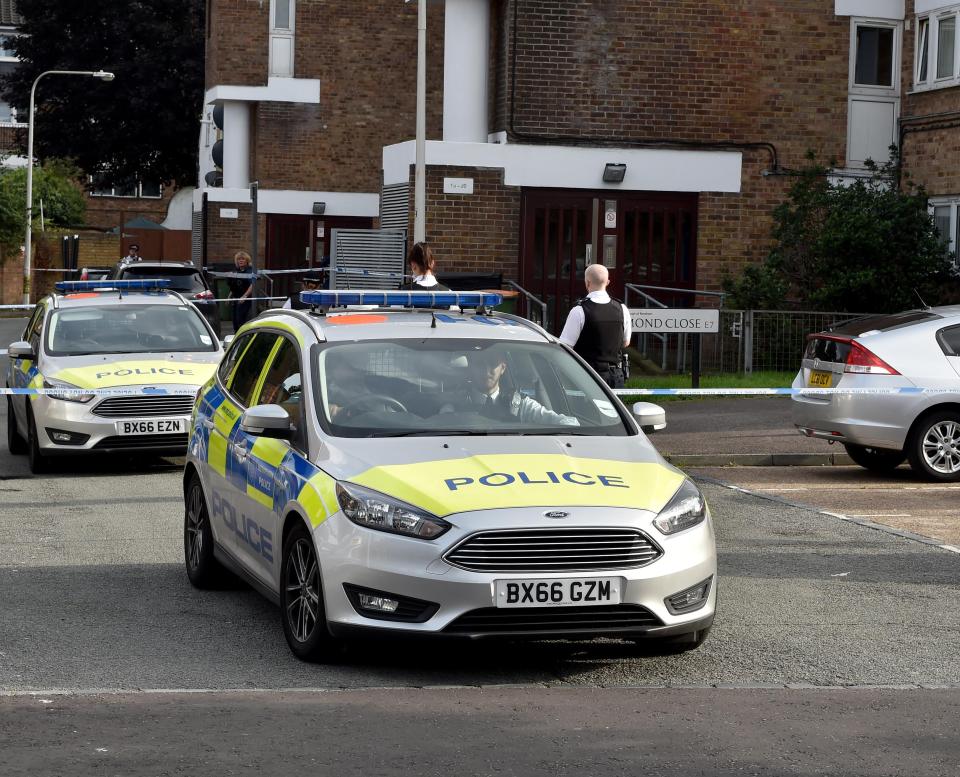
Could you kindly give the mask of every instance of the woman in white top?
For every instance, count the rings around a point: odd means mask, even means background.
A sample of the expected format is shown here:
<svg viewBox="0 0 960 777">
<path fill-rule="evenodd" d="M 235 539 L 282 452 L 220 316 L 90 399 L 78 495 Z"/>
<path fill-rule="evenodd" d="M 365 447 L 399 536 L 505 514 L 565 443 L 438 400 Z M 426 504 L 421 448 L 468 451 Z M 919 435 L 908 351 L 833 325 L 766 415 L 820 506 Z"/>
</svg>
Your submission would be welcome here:
<svg viewBox="0 0 960 777">
<path fill-rule="evenodd" d="M 407 259 L 409 270 L 412 280 L 406 284 L 405 288 L 412 290 L 435 291 L 450 291 L 449 287 L 440 283 L 434 274 L 435 262 L 431 248 L 424 242 L 418 242 L 413 246 L 408 254 Z"/>
</svg>

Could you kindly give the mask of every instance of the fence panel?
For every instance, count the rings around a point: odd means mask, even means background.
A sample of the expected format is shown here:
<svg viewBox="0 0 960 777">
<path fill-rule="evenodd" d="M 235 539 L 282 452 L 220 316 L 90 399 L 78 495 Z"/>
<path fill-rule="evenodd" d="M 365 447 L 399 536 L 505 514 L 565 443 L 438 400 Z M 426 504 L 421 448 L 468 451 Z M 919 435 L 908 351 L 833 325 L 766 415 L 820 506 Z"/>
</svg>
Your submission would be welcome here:
<svg viewBox="0 0 960 777">
<path fill-rule="evenodd" d="M 702 335 L 701 352 L 701 369 L 704 374 L 728 372 L 777 371 L 790 372 L 799 369 L 807 334 L 821 331 L 862 314 L 839 312 L 749 310 L 721 309 L 718 333 Z M 647 358 L 668 372 L 689 372 L 692 367 L 692 336 L 672 334 L 657 336 L 649 335 L 636 338 L 634 342 Z"/>
</svg>

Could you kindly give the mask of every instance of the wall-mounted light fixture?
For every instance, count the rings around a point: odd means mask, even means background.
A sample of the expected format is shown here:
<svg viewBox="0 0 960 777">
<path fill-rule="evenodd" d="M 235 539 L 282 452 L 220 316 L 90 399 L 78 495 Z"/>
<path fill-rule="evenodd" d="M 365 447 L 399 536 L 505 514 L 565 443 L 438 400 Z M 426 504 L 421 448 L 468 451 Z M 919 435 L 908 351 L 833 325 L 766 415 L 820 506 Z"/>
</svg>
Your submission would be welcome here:
<svg viewBox="0 0 960 777">
<path fill-rule="evenodd" d="M 602 178 L 604 182 L 613 183 L 620 183 L 624 180 L 626 169 L 626 163 L 606 163 Z"/>
<path fill-rule="evenodd" d="M 312 209 L 313 214 L 318 215 L 323 215 L 325 211 L 326 202 L 314 202 Z"/>
</svg>

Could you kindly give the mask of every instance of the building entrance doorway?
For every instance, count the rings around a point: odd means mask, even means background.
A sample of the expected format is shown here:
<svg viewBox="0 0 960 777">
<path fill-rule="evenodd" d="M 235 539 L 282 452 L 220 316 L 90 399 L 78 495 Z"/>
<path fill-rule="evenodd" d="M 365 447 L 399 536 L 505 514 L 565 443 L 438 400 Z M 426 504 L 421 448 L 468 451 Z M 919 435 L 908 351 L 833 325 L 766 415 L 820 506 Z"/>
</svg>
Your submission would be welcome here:
<svg viewBox="0 0 960 777">
<path fill-rule="evenodd" d="M 694 290 L 696 278 L 696 251 L 697 195 L 672 193 L 550 190 L 526 190 L 523 195 L 520 263 L 521 285 L 547 303 L 547 326 L 554 334 L 559 332 L 571 306 L 584 295 L 583 274 L 587 263 L 603 263 L 611 272 L 610 293 L 623 301 L 627 282 Z M 648 292 L 667 305 L 690 305 L 690 294 Z"/>
<path fill-rule="evenodd" d="M 331 229 L 348 228 L 370 229 L 373 225 L 373 218 L 360 217 L 289 215 L 269 214 L 266 223 L 265 268 L 271 270 L 313 269 L 325 271 L 329 264 L 329 242 Z M 272 296 L 288 296 L 297 292 L 299 288 L 298 282 L 302 275 L 296 274 L 272 276 L 272 290 L 269 283 L 266 291 L 270 291 Z"/>
</svg>

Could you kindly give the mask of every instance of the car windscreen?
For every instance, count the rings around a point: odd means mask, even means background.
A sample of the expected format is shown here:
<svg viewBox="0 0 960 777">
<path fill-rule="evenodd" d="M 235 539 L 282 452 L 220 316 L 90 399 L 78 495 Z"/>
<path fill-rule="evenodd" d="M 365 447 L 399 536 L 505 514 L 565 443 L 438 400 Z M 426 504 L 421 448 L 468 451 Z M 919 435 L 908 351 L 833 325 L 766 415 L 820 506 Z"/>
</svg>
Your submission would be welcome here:
<svg viewBox="0 0 960 777">
<path fill-rule="evenodd" d="M 207 285 L 199 271 L 189 268 L 128 267 L 123 269 L 120 275 L 120 279 L 165 279 L 169 280 L 168 288 L 180 292 L 197 293 L 207 289 Z"/>
<path fill-rule="evenodd" d="M 46 352 L 53 356 L 64 356 L 94 354 L 173 352 L 213 352 L 218 348 L 198 311 L 189 305 L 153 304 L 124 304 L 111 306 L 90 306 L 62 309 L 52 313 L 46 332 Z"/>
<path fill-rule="evenodd" d="M 551 435 L 624 436 L 634 433 L 594 376 L 558 344 L 503 341 L 399 339 L 395 340 L 333 343 L 314 350 L 315 397 L 318 415 L 325 430 L 337 437 L 449 436 L 454 435 Z"/>
</svg>

